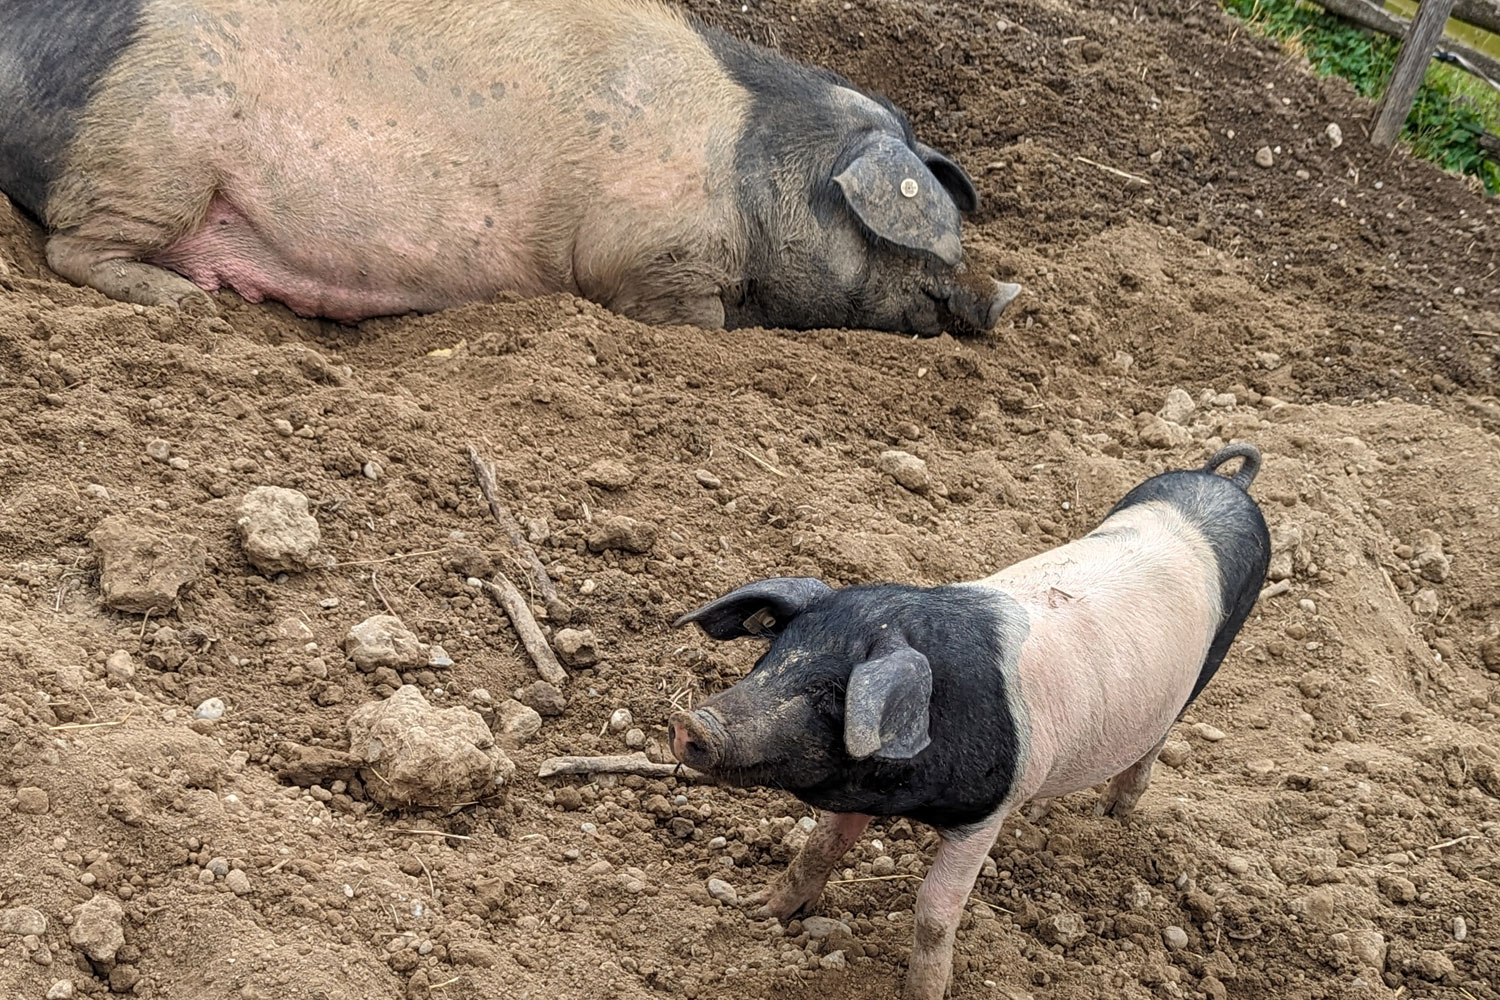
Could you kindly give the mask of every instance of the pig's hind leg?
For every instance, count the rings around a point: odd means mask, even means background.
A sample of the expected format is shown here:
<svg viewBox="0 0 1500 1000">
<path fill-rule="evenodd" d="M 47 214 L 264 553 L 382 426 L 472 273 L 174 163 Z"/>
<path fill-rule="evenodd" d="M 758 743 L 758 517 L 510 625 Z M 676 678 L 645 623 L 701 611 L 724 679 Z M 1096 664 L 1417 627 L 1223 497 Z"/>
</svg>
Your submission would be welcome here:
<svg viewBox="0 0 1500 1000">
<path fill-rule="evenodd" d="M 1128 818 L 1138 801 L 1149 785 L 1155 763 L 1166 741 L 1165 735 L 1158 744 L 1138 761 L 1111 779 L 1095 808 L 1096 815 L 1111 815 L 1120 820 Z"/>
<path fill-rule="evenodd" d="M 805 844 L 783 874 L 769 887 L 750 897 L 746 902 L 757 917 L 774 917 L 783 921 L 812 904 L 818 899 L 833 869 L 868 826 L 873 817 L 863 814 L 846 814 L 824 811 Z"/>
<path fill-rule="evenodd" d="M 46 254 L 49 267 L 59 275 L 75 283 L 96 289 L 111 299 L 147 306 L 167 306 L 202 315 L 212 315 L 216 310 L 207 292 L 186 278 L 160 267 L 140 260 L 121 257 L 79 238 L 55 234 L 47 241 Z"/>
</svg>

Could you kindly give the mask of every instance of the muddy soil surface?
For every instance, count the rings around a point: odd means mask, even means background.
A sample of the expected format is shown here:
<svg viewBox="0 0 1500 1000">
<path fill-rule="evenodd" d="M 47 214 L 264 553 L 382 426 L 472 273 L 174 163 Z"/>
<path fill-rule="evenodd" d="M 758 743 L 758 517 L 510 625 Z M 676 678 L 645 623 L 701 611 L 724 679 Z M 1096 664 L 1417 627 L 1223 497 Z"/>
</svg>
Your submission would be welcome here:
<svg viewBox="0 0 1500 1000">
<path fill-rule="evenodd" d="M 920 134 L 970 167 L 985 203 L 967 239 L 977 265 L 1026 284 L 1025 297 L 987 339 L 645 328 L 564 296 L 339 327 L 223 296 L 212 320 L 113 303 L 47 273 L 37 228 L 0 203 L 0 993 L 9 998 L 118 993 L 193 1000 L 299 998 L 896 998 L 905 968 L 914 895 L 935 835 L 902 820 L 874 825 L 816 910 L 846 926 L 766 925 L 707 892 L 710 878 L 748 895 L 786 864 L 808 810 L 788 796 L 633 778 L 536 778 L 537 764 L 556 753 L 663 752 L 665 716 L 744 673 L 755 651 L 668 628 L 684 609 L 758 575 L 815 574 L 835 583 L 969 579 L 1085 532 L 1132 483 L 1239 438 L 1267 455 L 1255 489 L 1276 535 L 1275 581 L 1214 683 L 1174 733 L 1172 750 L 1130 824 L 1093 816 L 1094 792 L 1066 797 L 1038 824 L 1012 819 L 992 853 L 957 936 L 956 998 L 1500 998 L 1500 453 L 1498 225 L 1492 204 L 1461 180 L 1363 141 L 1371 107 L 1197 3 L 715 2 L 693 7 L 733 31 L 837 68 L 908 107 Z M 470 579 L 526 573 L 481 500 L 465 452 L 472 443 L 495 465 L 499 501 L 518 518 L 598 655 L 548 692 L 500 608 Z M 417 731 L 424 712 L 460 708 L 439 750 L 419 747 L 388 776 L 351 758 L 351 717 L 408 684 L 391 718 L 361 712 L 354 737 Z M 409 632 L 370 647 L 347 640 L 353 626 L 389 613 Z M 259 493 L 265 533 L 240 525 L 246 495 L 264 485 L 298 491 L 309 504 Z M 880 469 L 889 449 L 926 462 L 903 486 Z"/>
</svg>

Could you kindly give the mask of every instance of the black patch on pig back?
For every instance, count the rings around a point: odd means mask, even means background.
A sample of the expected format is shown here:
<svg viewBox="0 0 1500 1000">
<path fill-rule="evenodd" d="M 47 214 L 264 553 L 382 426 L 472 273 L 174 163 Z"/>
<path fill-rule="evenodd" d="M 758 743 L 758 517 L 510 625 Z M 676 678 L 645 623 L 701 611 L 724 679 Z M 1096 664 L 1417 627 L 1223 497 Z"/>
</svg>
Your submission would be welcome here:
<svg viewBox="0 0 1500 1000">
<path fill-rule="evenodd" d="M 38 220 L 43 220 L 48 189 L 62 169 L 75 135 L 79 116 L 97 83 L 135 38 L 145 0 L 0 0 L 0 173 L 0 189 Z"/>
<path fill-rule="evenodd" d="M 1268 569 L 1271 547 L 1268 531 L 1260 509 L 1248 493 L 1226 477 L 1199 470 L 1178 470 L 1157 475 L 1134 488 L 1109 511 L 1110 515 L 1131 506 L 1154 501 L 1170 503 L 1200 530 L 1213 552 L 1217 565 L 1222 617 L 1199 676 L 1184 708 L 1191 704 L 1211 680 L 1255 604 Z"/>
<path fill-rule="evenodd" d="M 946 830 L 975 823 L 993 814 L 1009 794 L 1019 767 L 1019 742 L 1001 667 L 1004 656 L 1000 603 L 980 587 L 948 586 L 929 589 L 896 585 L 876 585 L 840 589 L 792 622 L 780 641 L 794 648 L 828 650 L 828 661 L 845 663 L 843 680 L 886 630 L 897 633 L 929 659 L 933 683 L 929 725 L 932 743 L 910 760 L 853 760 L 842 752 L 842 714 L 837 721 L 836 763 L 830 777 L 813 786 L 786 788 L 813 806 L 833 811 L 905 816 Z"/>
</svg>

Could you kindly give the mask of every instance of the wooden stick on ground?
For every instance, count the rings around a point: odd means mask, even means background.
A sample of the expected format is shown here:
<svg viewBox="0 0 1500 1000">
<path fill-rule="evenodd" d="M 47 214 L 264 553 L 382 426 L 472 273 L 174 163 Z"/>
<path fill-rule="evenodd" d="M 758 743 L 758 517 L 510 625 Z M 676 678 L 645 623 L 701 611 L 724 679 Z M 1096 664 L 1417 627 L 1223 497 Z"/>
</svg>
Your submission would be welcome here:
<svg viewBox="0 0 1500 1000">
<path fill-rule="evenodd" d="M 471 467 L 490 512 L 524 562 L 541 597 L 549 618 L 559 623 L 565 623 L 570 615 L 567 606 L 560 598 L 554 584 L 533 548 L 526 540 L 515 517 L 496 500 L 494 473 L 475 446 L 470 445 L 467 451 Z"/>
<path fill-rule="evenodd" d="M 541 763 L 537 776 L 543 778 L 559 775 L 631 774 L 649 778 L 675 777 L 683 780 L 696 781 L 711 780 L 708 776 L 684 765 L 654 762 L 649 760 L 644 753 L 598 756 L 564 756 L 551 758 Z"/>
<path fill-rule="evenodd" d="M 480 581 L 482 586 L 503 608 L 542 678 L 553 685 L 560 686 L 566 682 L 568 676 L 557 660 L 551 647 L 536 621 L 525 598 L 504 574 L 497 573 L 493 581 Z"/>
</svg>

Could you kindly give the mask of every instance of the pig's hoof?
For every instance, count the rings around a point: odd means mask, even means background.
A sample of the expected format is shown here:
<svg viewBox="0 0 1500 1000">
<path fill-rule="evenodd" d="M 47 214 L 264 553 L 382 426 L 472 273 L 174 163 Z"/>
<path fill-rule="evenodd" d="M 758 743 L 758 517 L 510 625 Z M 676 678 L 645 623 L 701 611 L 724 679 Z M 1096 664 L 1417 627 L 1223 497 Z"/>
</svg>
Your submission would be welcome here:
<svg viewBox="0 0 1500 1000">
<path fill-rule="evenodd" d="M 759 891 L 744 899 L 743 905 L 754 919 L 763 919 L 774 918 L 784 923 L 815 901 L 816 893 L 811 896 L 782 887 L 772 887 Z"/>
</svg>

